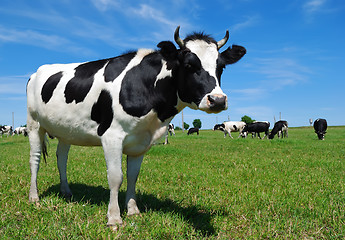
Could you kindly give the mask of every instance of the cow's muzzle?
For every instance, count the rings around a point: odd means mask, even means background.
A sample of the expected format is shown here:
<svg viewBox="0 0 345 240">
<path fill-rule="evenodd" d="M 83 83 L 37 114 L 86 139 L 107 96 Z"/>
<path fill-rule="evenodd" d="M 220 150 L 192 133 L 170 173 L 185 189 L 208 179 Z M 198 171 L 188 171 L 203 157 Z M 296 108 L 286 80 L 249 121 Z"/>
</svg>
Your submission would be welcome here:
<svg viewBox="0 0 345 240">
<path fill-rule="evenodd" d="M 224 110 L 227 109 L 227 96 L 225 95 L 219 94 L 216 94 L 212 95 L 208 95 L 207 98 L 207 102 L 210 112 L 212 112 L 216 113 Z"/>
</svg>

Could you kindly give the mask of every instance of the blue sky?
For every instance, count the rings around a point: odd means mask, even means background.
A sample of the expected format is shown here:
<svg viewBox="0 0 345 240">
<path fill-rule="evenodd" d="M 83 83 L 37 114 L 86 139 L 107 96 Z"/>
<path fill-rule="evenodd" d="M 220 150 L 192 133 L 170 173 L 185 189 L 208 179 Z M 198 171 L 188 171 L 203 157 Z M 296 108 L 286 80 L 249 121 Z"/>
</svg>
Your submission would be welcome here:
<svg viewBox="0 0 345 240">
<path fill-rule="evenodd" d="M 222 88 L 229 98 L 229 109 L 219 114 L 208 114 L 186 108 L 184 112 L 184 121 L 191 125 L 194 119 L 201 119 L 204 128 L 212 128 L 214 124 L 229 120 L 239 120 L 245 114 L 257 120 L 266 120 L 272 123 L 279 118 L 279 114 L 288 121 L 290 126 L 307 126 L 310 118 L 315 119 L 319 117 L 326 118 L 330 125 L 345 125 L 345 65 L 344 61 L 345 49 L 345 1 L 339 0 L 271 0 L 219 0 L 207 1 L 187 0 L 163 1 L 103 0 L 30 0 L 3 0 L 0 7 L 0 124 L 12 125 L 12 112 L 14 112 L 14 123 L 15 127 L 26 123 L 26 83 L 32 73 L 42 64 L 82 62 L 117 56 L 129 50 L 141 48 L 155 48 L 160 41 L 167 40 L 173 41 L 173 34 L 176 26 L 181 25 L 180 34 L 182 38 L 193 31 L 204 31 L 218 40 L 224 37 L 226 29 L 230 30 L 230 39 L 226 46 L 237 44 L 246 47 L 247 53 L 238 63 L 228 66 L 222 75 Z M 182 126 L 180 113 L 171 121 L 177 126 Z"/>
</svg>

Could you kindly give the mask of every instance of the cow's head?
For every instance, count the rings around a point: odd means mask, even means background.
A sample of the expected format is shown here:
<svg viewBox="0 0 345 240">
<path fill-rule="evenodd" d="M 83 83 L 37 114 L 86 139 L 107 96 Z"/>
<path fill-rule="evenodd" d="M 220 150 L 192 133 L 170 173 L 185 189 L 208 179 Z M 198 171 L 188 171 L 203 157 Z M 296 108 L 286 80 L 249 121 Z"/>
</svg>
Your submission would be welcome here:
<svg viewBox="0 0 345 240">
<path fill-rule="evenodd" d="M 225 37 L 218 42 L 209 36 L 202 33 L 195 33 L 188 36 L 183 40 L 179 37 L 179 31 L 180 27 L 177 27 L 174 37 L 176 42 L 180 48 L 177 52 L 178 64 L 178 95 L 181 101 L 185 103 L 190 107 L 194 109 L 199 109 L 211 113 L 216 113 L 221 111 L 227 109 L 227 97 L 220 88 L 220 80 L 222 72 L 226 65 L 235 63 L 245 55 L 246 49 L 243 47 L 235 45 L 220 53 L 219 49 L 226 44 L 229 37 L 229 33 L 227 30 Z"/>
<path fill-rule="evenodd" d="M 224 132 L 225 130 L 225 125 L 223 124 L 216 124 L 213 129 L 215 132 L 215 130 L 219 130 Z"/>
<path fill-rule="evenodd" d="M 317 135 L 319 140 L 324 140 L 325 135 L 326 133 L 326 131 L 315 131 L 315 132 Z"/>
</svg>

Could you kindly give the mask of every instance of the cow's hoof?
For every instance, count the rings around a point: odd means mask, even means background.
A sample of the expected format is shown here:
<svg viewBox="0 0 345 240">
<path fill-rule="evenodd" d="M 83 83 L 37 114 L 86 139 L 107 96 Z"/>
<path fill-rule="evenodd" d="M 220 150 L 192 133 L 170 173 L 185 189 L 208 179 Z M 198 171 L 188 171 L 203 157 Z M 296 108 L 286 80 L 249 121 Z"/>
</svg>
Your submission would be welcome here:
<svg viewBox="0 0 345 240">
<path fill-rule="evenodd" d="M 118 231 L 123 225 L 122 219 L 121 222 L 115 223 L 109 223 L 108 221 L 107 226 L 108 227 L 113 231 Z"/>
<path fill-rule="evenodd" d="M 132 208 L 128 209 L 127 216 L 141 216 L 141 214 L 138 208 L 136 207 L 134 208 Z"/>
<path fill-rule="evenodd" d="M 73 193 L 61 193 L 61 194 L 65 199 L 67 202 L 70 202 L 73 195 L 71 194 Z"/>
<path fill-rule="evenodd" d="M 37 196 L 29 196 L 29 201 L 33 203 L 35 203 L 39 202 L 39 197 Z"/>
</svg>

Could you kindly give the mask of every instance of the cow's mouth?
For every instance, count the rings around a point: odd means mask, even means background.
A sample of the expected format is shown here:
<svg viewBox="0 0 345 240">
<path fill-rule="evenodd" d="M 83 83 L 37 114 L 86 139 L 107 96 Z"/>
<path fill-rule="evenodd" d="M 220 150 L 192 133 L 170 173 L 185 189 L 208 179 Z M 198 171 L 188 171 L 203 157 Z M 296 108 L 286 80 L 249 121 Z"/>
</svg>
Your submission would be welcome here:
<svg viewBox="0 0 345 240">
<path fill-rule="evenodd" d="M 205 96 L 199 105 L 199 109 L 204 111 L 208 113 L 218 113 L 228 108 L 227 100 L 227 96 L 222 94 L 215 94 L 211 95 L 212 94 Z"/>
</svg>

